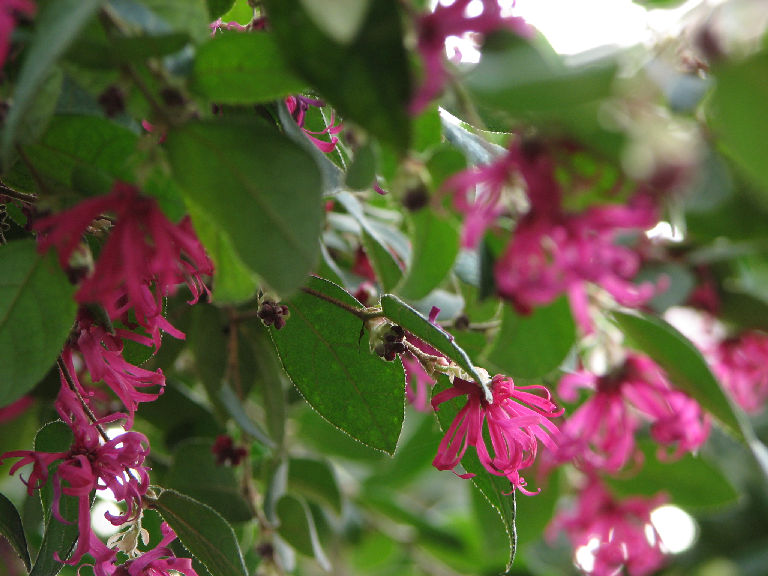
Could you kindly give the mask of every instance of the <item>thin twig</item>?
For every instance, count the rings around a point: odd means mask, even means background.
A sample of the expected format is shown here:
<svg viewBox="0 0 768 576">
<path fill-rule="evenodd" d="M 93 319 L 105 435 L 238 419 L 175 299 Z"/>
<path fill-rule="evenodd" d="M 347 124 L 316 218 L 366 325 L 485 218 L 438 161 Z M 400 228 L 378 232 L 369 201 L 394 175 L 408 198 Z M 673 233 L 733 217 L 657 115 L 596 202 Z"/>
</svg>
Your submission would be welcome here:
<svg viewBox="0 0 768 576">
<path fill-rule="evenodd" d="M 77 397 L 84 411 L 95 426 L 102 437 L 105 441 L 109 442 L 110 438 L 99 423 L 95 415 L 88 406 L 80 393 L 61 356 L 57 360 L 57 364 L 65 379 L 69 387 Z"/>
<path fill-rule="evenodd" d="M 38 197 L 36 194 L 32 194 L 18 191 L 12 189 L 3 184 L 0 183 L 0 195 L 6 196 L 13 199 L 29 204 L 31 204 L 37 201 Z"/>
<path fill-rule="evenodd" d="M 302 287 L 301 290 L 306 293 L 330 303 L 353 314 L 363 321 L 376 318 L 381 318 L 385 317 L 384 313 L 380 310 L 355 307 L 339 300 L 308 287 Z"/>
</svg>

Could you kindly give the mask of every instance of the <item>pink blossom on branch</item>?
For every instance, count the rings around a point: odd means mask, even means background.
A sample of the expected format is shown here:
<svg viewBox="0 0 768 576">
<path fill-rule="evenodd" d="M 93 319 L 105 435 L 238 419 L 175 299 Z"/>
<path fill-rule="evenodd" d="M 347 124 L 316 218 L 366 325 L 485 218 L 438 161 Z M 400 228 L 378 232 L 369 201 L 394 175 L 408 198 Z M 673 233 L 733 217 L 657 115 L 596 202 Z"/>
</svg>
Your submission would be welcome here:
<svg viewBox="0 0 768 576">
<path fill-rule="evenodd" d="M 133 320 L 150 334 L 153 346 L 160 347 L 160 330 L 182 339 L 184 334 L 176 329 L 162 316 L 162 302 L 164 297 L 174 292 L 179 284 L 186 284 L 192 295 L 190 303 L 195 303 L 208 289 L 200 276 L 212 274 L 213 268 L 187 217 L 178 224 L 171 223 L 162 212 L 154 199 L 142 196 L 134 186 L 117 181 L 110 194 L 86 200 L 69 210 L 37 221 L 33 226 L 40 234 L 39 247 L 42 252 L 53 246 L 58 252 L 61 265 L 65 268 L 89 225 L 97 218 L 106 213 L 113 214 L 116 222 L 101 250 L 93 271 L 81 282 L 75 299 L 81 303 L 99 303 L 111 319 L 120 319 L 130 326 Z"/>
<path fill-rule="evenodd" d="M 298 95 L 299 96 L 290 96 L 285 99 L 285 103 L 289 111 L 297 124 L 319 150 L 326 154 L 332 152 L 335 148 L 338 142 L 336 135 L 342 131 L 343 127 L 341 123 L 334 125 L 334 117 L 332 113 L 329 125 L 324 129 L 320 131 L 314 131 L 308 130 L 305 126 L 306 114 L 310 107 L 315 107 L 320 108 L 325 106 L 325 102 L 321 100 Z M 331 138 L 329 142 L 316 137 L 327 133 Z"/>
<path fill-rule="evenodd" d="M 488 404 L 485 400 L 483 391 L 477 384 L 455 377 L 451 387 L 435 395 L 432 400 L 432 406 L 437 411 L 442 403 L 465 395 L 467 400 L 452 422 L 440 444 L 433 465 L 440 470 L 454 470 L 460 463 L 468 448 L 473 447 L 481 464 L 491 474 L 506 477 L 514 487 L 526 494 L 533 494 L 525 488 L 526 482 L 519 471 L 532 465 L 536 458 L 539 441 L 550 450 L 555 450 L 558 429 L 551 420 L 564 412 L 551 399 L 549 391 L 543 386 L 516 386 L 511 378 L 496 374 L 490 384 L 493 395 L 493 404 Z M 484 436 L 486 429 L 491 441 L 491 451 L 488 450 Z M 471 478 L 474 474 L 458 474 L 463 478 Z"/>
<path fill-rule="evenodd" d="M 423 82 L 409 104 L 410 113 L 416 115 L 425 109 L 433 99 L 439 96 L 449 78 L 449 74 L 445 67 L 446 40 L 451 36 L 460 36 L 467 33 L 487 34 L 495 31 L 507 29 L 523 37 L 530 37 L 534 32 L 520 17 L 503 16 L 498 0 L 481 0 L 482 12 L 478 15 L 469 16 L 468 9 L 473 0 L 456 0 L 450 5 L 438 3 L 434 11 L 420 16 L 416 21 L 418 40 L 417 47 L 422 60 L 423 70 Z"/>
<path fill-rule="evenodd" d="M 660 446 L 660 457 L 664 457 L 669 446 L 674 450 L 674 458 L 695 450 L 707 440 L 711 421 L 702 411 L 697 402 L 679 390 L 673 389 L 662 370 L 650 358 L 630 354 L 619 369 L 604 376 L 599 376 L 584 370 L 564 376 L 560 381 L 558 391 L 562 399 L 575 402 L 580 387 L 592 390 L 593 394 L 567 418 L 561 429 L 561 439 L 555 457 L 558 462 L 573 461 L 586 470 L 600 470 L 615 474 L 639 455 L 636 448 L 635 434 L 643 423 L 649 423 L 651 436 Z"/>
<path fill-rule="evenodd" d="M 30 16 L 34 15 L 36 11 L 35 3 L 29 0 L 0 0 L 0 68 L 4 67 L 8 54 L 12 35 L 17 23 L 16 19 L 19 14 Z"/>
<path fill-rule="evenodd" d="M 579 568 L 590 576 L 614 576 L 625 573 L 631 576 L 645 576 L 656 572 L 663 564 L 665 559 L 660 536 L 651 521 L 651 512 L 667 501 L 666 495 L 660 494 L 651 498 L 631 497 L 620 501 L 613 498 L 598 479 L 592 478 L 587 485 L 579 494 L 575 509 L 569 512 L 559 512 L 547 528 L 547 538 L 551 541 L 560 530 L 565 533 L 574 551 L 584 548 L 591 553 L 594 561 L 591 566 L 579 561 L 580 556 L 575 554 L 575 560 Z"/>
<path fill-rule="evenodd" d="M 48 466 L 59 461 L 52 480 L 53 493 L 52 514 L 59 522 L 70 523 L 61 515 L 60 504 L 62 495 L 72 496 L 78 499 L 78 522 L 79 536 L 76 548 L 66 563 L 75 565 L 89 549 L 92 534 L 90 515 L 91 493 L 95 490 L 111 490 L 116 500 L 126 504 L 126 512 L 120 515 L 104 514 L 113 525 L 120 525 L 133 518 L 140 512 L 142 498 L 149 486 L 148 468 L 143 463 L 149 451 L 147 438 L 138 432 L 125 432 L 109 440 L 103 440 L 97 425 L 106 425 L 126 416 L 122 414 L 115 414 L 92 423 L 74 393 L 69 389 L 62 374 L 62 386 L 55 406 L 63 421 L 72 429 L 74 440 L 68 452 L 48 453 L 25 450 L 6 452 L 0 456 L 0 460 L 11 458 L 22 458 L 11 467 L 11 475 L 27 464 L 32 464 L 33 468 L 27 480 L 21 479 L 26 483 L 29 495 L 47 483 L 49 475 Z"/>
<path fill-rule="evenodd" d="M 757 413 L 763 410 L 768 400 L 768 334 L 751 330 L 734 337 L 726 339 L 721 342 L 712 350 L 706 353 L 715 372 L 727 391 L 738 405 L 748 413 Z"/>
</svg>

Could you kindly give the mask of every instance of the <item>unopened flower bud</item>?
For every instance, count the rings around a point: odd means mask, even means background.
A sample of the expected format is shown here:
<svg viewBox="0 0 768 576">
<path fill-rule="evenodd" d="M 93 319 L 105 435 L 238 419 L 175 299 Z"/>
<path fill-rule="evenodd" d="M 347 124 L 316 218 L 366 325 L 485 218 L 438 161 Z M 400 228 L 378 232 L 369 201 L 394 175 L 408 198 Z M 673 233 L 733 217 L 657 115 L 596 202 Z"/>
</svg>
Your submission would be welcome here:
<svg viewBox="0 0 768 576">
<path fill-rule="evenodd" d="M 290 315 L 290 311 L 286 305 L 279 304 L 271 300 L 263 300 L 260 305 L 257 314 L 257 316 L 261 319 L 265 326 L 274 326 L 276 330 L 279 330 L 285 326 L 286 320 Z"/>
</svg>

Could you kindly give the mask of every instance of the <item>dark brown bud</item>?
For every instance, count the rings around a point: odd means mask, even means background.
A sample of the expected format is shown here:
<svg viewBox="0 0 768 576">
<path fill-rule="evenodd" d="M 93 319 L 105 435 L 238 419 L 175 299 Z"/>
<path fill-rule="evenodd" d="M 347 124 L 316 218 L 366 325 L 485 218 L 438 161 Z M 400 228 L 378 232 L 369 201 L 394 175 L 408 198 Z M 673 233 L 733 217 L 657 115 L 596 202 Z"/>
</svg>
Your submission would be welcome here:
<svg viewBox="0 0 768 576">
<path fill-rule="evenodd" d="M 261 302 L 258 310 L 257 315 L 262 321 L 265 326 L 274 326 L 277 331 L 284 327 L 286 323 L 286 319 L 290 316 L 290 312 L 287 306 L 279 304 L 271 300 L 265 300 Z"/>
<path fill-rule="evenodd" d="M 425 207 L 429 204 L 430 197 L 427 188 L 422 184 L 419 185 L 407 190 L 403 198 L 402 203 L 407 210 L 415 212 Z"/>
<path fill-rule="evenodd" d="M 98 97 L 98 102 L 107 117 L 111 118 L 125 112 L 125 95 L 122 89 L 116 85 L 111 85 L 104 90 Z"/>
</svg>

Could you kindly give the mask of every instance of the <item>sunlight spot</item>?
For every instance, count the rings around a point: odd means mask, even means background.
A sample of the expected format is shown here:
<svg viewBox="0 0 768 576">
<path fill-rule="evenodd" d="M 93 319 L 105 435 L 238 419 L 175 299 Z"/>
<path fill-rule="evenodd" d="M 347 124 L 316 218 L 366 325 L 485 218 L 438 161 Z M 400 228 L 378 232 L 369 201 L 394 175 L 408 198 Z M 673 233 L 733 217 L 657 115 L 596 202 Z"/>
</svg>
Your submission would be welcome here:
<svg viewBox="0 0 768 576">
<path fill-rule="evenodd" d="M 681 553 L 690 548 L 694 543 L 697 537 L 697 527 L 693 518 L 683 510 L 673 505 L 664 505 L 651 512 L 651 520 L 661 539 L 664 549 L 673 554 Z"/>
</svg>

